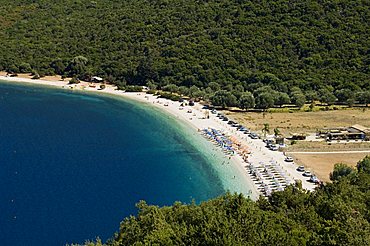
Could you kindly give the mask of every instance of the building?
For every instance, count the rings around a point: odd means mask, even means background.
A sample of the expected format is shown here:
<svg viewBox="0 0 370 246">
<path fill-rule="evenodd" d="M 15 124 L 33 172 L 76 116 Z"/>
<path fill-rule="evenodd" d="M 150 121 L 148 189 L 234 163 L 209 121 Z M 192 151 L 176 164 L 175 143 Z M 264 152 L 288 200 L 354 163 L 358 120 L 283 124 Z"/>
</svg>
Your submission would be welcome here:
<svg viewBox="0 0 370 246">
<path fill-rule="evenodd" d="M 324 138 L 329 141 L 334 140 L 369 140 L 370 138 L 370 128 L 365 127 L 360 125 L 353 125 L 353 126 L 345 128 L 346 127 L 334 128 L 326 128 L 319 131 L 318 134 L 320 137 Z"/>
<path fill-rule="evenodd" d="M 356 124 L 356 125 L 351 126 L 350 128 L 351 130 L 360 132 L 364 134 L 366 140 L 370 140 L 370 128 L 366 127 Z"/>
</svg>

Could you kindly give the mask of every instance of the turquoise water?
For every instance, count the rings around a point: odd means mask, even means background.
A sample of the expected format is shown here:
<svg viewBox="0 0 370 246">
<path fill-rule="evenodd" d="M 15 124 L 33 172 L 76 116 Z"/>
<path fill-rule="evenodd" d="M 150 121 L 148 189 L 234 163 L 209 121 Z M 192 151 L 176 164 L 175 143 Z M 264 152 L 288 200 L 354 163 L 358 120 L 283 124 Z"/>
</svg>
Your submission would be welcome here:
<svg viewBox="0 0 370 246">
<path fill-rule="evenodd" d="M 245 191 L 237 179 L 229 180 L 234 174 L 232 168 L 219 164 L 222 160 L 207 142 L 203 141 L 196 133 L 155 108 L 135 102 L 91 94 L 85 94 L 50 88 L 17 85 L 1 82 L 0 88 L 0 212 L 0 241 L 4 245 L 63 245 L 67 243 L 80 243 L 98 236 L 104 240 L 113 235 L 123 218 L 136 212 L 135 203 L 143 199 L 150 204 L 169 205 L 175 201 L 190 202 L 194 199 L 198 202 L 212 198 L 224 193 L 227 188 L 233 191 Z"/>
</svg>

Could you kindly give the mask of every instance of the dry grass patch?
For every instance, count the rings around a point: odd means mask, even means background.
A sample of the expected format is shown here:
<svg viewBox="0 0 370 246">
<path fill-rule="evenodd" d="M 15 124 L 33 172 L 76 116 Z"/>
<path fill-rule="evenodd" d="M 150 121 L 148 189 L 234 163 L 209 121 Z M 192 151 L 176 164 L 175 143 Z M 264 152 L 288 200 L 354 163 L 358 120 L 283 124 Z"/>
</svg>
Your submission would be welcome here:
<svg viewBox="0 0 370 246">
<path fill-rule="evenodd" d="M 362 142 L 362 141 L 346 143 L 339 143 L 331 142 L 333 143 L 328 143 L 324 141 L 320 142 L 312 141 L 314 142 L 306 141 L 297 141 L 297 143 L 293 145 L 289 145 L 286 149 L 285 151 L 290 152 L 299 152 L 303 151 L 314 152 L 321 152 L 342 151 L 358 151 L 369 150 L 370 152 L 370 142 Z"/>
<path fill-rule="evenodd" d="M 329 176 L 333 169 L 336 163 L 343 163 L 355 167 L 358 161 L 362 160 L 366 155 L 370 155 L 370 151 L 367 153 L 345 153 L 315 154 L 291 154 L 294 158 L 297 164 L 303 165 L 317 175 L 319 179 L 325 182 L 330 181 Z"/>
<path fill-rule="evenodd" d="M 279 128 L 282 134 L 288 136 L 294 133 L 312 133 L 319 129 L 327 127 L 344 127 L 356 124 L 367 126 L 370 124 L 370 109 L 364 109 L 356 108 L 354 109 L 347 109 L 326 111 L 306 112 L 295 112 L 291 113 L 287 112 L 273 112 L 275 113 L 268 112 L 265 114 L 257 112 L 235 112 L 229 111 L 225 113 L 231 117 L 231 118 L 251 129 L 255 131 L 261 131 L 264 123 L 268 123 L 270 125 L 270 129 Z"/>
</svg>

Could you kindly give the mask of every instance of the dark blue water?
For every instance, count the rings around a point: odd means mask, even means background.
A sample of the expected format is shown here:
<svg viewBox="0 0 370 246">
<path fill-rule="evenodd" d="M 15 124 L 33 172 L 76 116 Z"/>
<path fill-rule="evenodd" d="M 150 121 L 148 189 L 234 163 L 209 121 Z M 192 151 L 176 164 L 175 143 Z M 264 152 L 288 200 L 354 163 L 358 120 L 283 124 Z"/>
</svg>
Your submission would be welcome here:
<svg viewBox="0 0 370 246">
<path fill-rule="evenodd" d="M 111 236 L 118 230 L 120 221 L 125 217 L 136 212 L 135 204 L 140 200 L 145 200 L 150 204 L 169 205 L 176 201 L 190 202 L 194 198 L 197 202 L 214 197 L 224 192 L 221 182 L 207 159 L 197 149 L 178 124 L 156 110 L 137 103 L 119 101 L 113 98 L 82 94 L 49 88 L 17 86 L 6 83 L 0 83 L 0 245 L 63 245 L 67 243 L 80 243 L 98 236 L 104 240 Z"/>
</svg>

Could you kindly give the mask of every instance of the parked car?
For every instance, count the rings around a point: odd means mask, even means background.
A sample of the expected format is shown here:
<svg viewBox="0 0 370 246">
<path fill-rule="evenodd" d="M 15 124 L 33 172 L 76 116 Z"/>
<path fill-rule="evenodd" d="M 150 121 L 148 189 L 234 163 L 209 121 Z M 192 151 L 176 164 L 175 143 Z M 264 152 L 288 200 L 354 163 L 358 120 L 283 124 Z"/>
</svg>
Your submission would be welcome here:
<svg viewBox="0 0 370 246">
<path fill-rule="evenodd" d="M 305 171 L 302 175 L 306 177 L 310 177 L 312 175 L 310 171 L 306 170 L 308 171 Z"/>
<path fill-rule="evenodd" d="M 274 141 L 271 139 L 263 139 L 263 142 L 272 144 Z"/>
<path fill-rule="evenodd" d="M 297 171 L 302 172 L 306 171 L 305 170 L 305 167 L 303 166 L 299 166 L 297 169 Z"/>
<path fill-rule="evenodd" d="M 247 130 L 247 128 L 243 127 L 245 126 L 239 125 L 238 129 L 239 131 L 243 131 L 243 132 Z"/>
<path fill-rule="evenodd" d="M 224 121 L 228 121 L 230 120 L 226 117 L 223 117 L 222 120 Z"/>
<path fill-rule="evenodd" d="M 320 181 L 315 175 L 311 175 L 310 180 L 308 181 L 315 183 L 316 184 L 320 183 Z"/>
<path fill-rule="evenodd" d="M 286 163 L 287 162 L 293 162 L 294 161 L 292 157 L 288 156 L 285 158 Z"/>
<path fill-rule="evenodd" d="M 278 151 L 279 149 L 280 148 L 276 145 L 271 145 L 270 148 L 270 150 L 274 151 Z"/>
<path fill-rule="evenodd" d="M 211 111 L 212 114 L 216 114 L 218 112 L 214 109 L 212 110 Z"/>
</svg>

